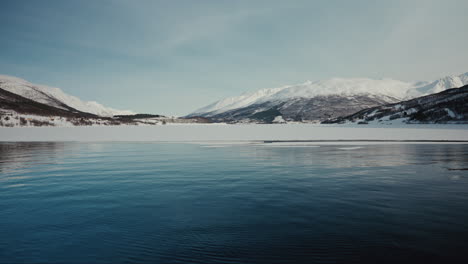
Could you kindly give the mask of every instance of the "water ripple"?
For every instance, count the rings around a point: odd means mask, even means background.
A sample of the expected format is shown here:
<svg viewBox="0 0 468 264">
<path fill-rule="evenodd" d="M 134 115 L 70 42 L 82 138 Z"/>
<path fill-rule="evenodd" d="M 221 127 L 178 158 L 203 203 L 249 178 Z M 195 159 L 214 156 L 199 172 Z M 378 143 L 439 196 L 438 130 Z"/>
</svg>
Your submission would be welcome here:
<svg viewBox="0 0 468 264">
<path fill-rule="evenodd" d="M 0 143 L 0 263 L 336 263 L 459 262 L 467 262 L 466 243 L 468 236 L 468 192 L 468 171 L 468 147 L 464 145 L 421 145 L 309 146 L 301 147 L 286 145 L 272 147 L 264 144 L 207 144 L 107 143 L 52 143 Z"/>
</svg>

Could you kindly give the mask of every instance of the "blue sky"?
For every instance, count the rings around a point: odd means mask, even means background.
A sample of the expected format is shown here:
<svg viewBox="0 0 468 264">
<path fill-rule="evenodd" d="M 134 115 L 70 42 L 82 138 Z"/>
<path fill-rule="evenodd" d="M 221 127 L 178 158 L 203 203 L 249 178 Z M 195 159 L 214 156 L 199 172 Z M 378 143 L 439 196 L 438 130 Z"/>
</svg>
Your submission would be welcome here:
<svg viewBox="0 0 468 264">
<path fill-rule="evenodd" d="M 427 80 L 468 71 L 467 31 L 468 17 L 465 13 L 468 8 L 468 1 L 438 1 L 432 0 L 406 1 L 333 1 L 222 1 L 178 1 L 112 0 L 52 1 L 0 0 L 0 73 L 20 77 L 33 82 L 62 88 L 66 92 L 86 100 L 94 100 L 114 108 L 133 110 L 137 112 L 182 115 L 221 98 L 254 90 L 335 77 L 361 77 L 380 78 L 385 77 L 403 80 Z"/>
</svg>

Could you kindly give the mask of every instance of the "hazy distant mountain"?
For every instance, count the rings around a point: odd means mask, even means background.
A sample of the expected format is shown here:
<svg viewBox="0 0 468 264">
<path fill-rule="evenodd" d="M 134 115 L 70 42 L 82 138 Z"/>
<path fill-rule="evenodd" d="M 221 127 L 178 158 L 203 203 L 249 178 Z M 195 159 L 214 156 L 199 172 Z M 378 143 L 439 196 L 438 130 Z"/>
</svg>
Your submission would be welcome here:
<svg viewBox="0 0 468 264">
<path fill-rule="evenodd" d="M 36 102 L 42 103 L 46 105 L 69 111 L 76 110 L 101 116 L 126 115 L 134 114 L 133 112 L 125 110 L 118 110 L 104 106 L 96 102 L 90 101 L 83 101 L 76 97 L 64 93 L 61 89 L 40 85 L 30 83 L 22 79 L 10 76 L 0 75 L 0 89 L 5 90 Z"/>
<path fill-rule="evenodd" d="M 462 87 L 450 89 L 437 93 L 412 99 L 407 101 L 375 107 L 363 110 L 353 114 L 324 122 L 325 123 L 356 123 L 360 124 L 377 123 L 391 124 L 398 123 L 468 123 L 468 84 Z"/>
<path fill-rule="evenodd" d="M 401 100 L 408 99 L 468 84 L 468 73 L 457 76 L 450 76 L 431 82 L 406 82 L 389 79 L 382 79 L 376 80 L 363 78 L 345 79 L 336 78 L 329 80 L 312 82 L 308 81 L 302 84 L 269 89 L 265 89 L 235 97 L 223 99 L 193 112 L 188 116 L 198 116 L 207 117 L 215 121 L 238 122 L 273 122 L 278 116 L 277 120 L 296 121 L 321 121 L 335 118 L 362 110 L 367 108 L 390 103 L 395 103 Z"/>
<path fill-rule="evenodd" d="M 407 99 L 431 94 L 441 92 L 448 89 L 461 87 L 468 84 L 468 72 L 457 76 L 448 76 L 439 79 L 432 82 L 427 83 L 421 82 L 408 91 Z"/>
</svg>

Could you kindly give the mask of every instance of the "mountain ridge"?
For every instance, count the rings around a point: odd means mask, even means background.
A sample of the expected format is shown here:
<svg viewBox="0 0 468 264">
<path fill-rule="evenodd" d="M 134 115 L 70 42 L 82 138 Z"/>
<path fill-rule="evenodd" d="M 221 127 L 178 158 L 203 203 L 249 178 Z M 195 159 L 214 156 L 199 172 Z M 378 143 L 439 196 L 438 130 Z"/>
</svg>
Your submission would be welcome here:
<svg viewBox="0 0 468 264">
<path fill-rule="evenodd" d="M 365 109 L 347 116 L 337 118 L 333 120 L 328 120 L 321 123 L 327 124 L 339 124 L 348 123 L 367 124 L 371 123 L 390 124 L 397 122 L 402 123 L 468 123 L 468 84 L 462 87 L 449 89 L 439 92 L 392 104 L 383 105 Z"/>
<path fill-rule="evenodd" d="M 425 95 L 468 84 L 468 73 L 457 75 L 451 75 L 433 81 L 413 82 L 406 82 L 385 78 L 381 79 L 355 78 L 346 79 L 342 78 L 336 78 L 320 81 L 308 81 L 301 84 L 284 86 L 276 88 L 264 89 L 232 97 L 222 99 L 194 111 L 186 116 L 200 116 L 214 119 L 219 122 L 225 121 L 230 122 L 256 122 L 255 113 L 261 111 L 267 111 L 266 106 L 279 110 L 283 109 L 289 114 L 278 113 L 290 121 L 322 121 L 327 118 L 336 118 L 343 114 L 350 114 L 345 111 L 348 105 L 348 111 L 358 111 L 369 107 L 401 101 Z M 301 118 L 295 118 L 290 108 L 284 109 L 284 105 L 298 103 L 292 108 L 301 109 L 308 105 L 314 105 L 314 101 L 320 101 L 321 106 L 332 110 L 319 116 L 302 111 Z M 333 98 L 333 103 L 326 104 L 323 99 L 328 96 Z M 335 112 L 337 102 L 343 104 L 343 110 Z M 361 99 L 361 108 L 356 101 L 357 97 Z M 311 112 L 317 108 L 310 108 Z"/>
<path fill-rule="evenodd" d="M 179 123 L 195 122 L 200 123 L 212 122 L 235 123 L 279 123 L 296 122 L 315 123 L 331 121 L 373 108 L 402 102 L 430 94 L 436 94 L 447 89 L 468 84 L 468 73 L 447 76 L 434 81 L 406 82 L 390 79 L 349 78 L 351 79 L 337 78 L 321 81 L 308 81 L 301 84 L 284 86 L 276 88 L 264 89 L 220 100 L 197 110 L 191 114 L 181 118 L 147 114 L 136 114 L 130 111 L 109 108 L 95 102 L 86 102 L 65 93 L 60 89 L 31 83 L 19 78 L 0 74 L 0 115 L 18 116 L 26 114 L 52 118 L 52 116 L 92 119 L 98 124 L 105 120 L 108 124 L 119 122 L 124 123 L 158 124 L 170 122 Z M 14 115 L 15 110 L 19 115 Z"/>
<path fill-rule="evenodd" d="M 34 84 L 20 78 L 6 75 L 0 75 L 0 88 L 19 95 L 34 101 L 55 107 L 69 110 L 73 109 L 101 116 L 110 117 L 114 115 L 128 115 L 135 114 L 134 112 L 127 110 L 119 110 L 104 106 L 94 101 L 83 101 L 77 97 L 67 94 L 58 88 L 42 85 Z"/>
</svg>

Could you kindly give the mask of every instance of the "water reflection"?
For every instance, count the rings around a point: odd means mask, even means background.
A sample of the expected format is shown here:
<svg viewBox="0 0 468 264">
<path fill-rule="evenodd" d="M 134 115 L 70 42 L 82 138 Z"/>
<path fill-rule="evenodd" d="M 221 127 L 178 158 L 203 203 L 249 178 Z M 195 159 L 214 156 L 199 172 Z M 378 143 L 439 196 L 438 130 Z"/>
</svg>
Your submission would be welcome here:
<svg viewBox="0 0 468 264">
<path fill-rule="evenodd" d="M 334 263 L 390 263 L 413 262 L 466 263 L 468 256 L 465 249 L 468 236 L 468 192 L 468 171 L 448 169 L 468 167 L 468 145 L 360 145 L 280 146 L 257 144 L 213 144 L 97 143 L 0 143 L 0 263 Z"/>
<path fill-rule="evenodd" d="M 273 144 L 255 145 L 245 145 L 243 150 L 238 152 L 243 156 L 266 162 L 271 162 L 271 165 L 294 164 L 298 166 L 327 167 L 338 167 L 342 168 L 361 167 L 388 167 L 406 165 L 422 165 L 443 164 L 448 168 L 464 168 L 468 162 L 468 158 L 467 145 L 453 145 L 437 144 L 433 145 L 417 144 L 360 145 L 356 146 L 342 145 L 332 145 L 292 146 L 282 145 L 279 147 Z"/>
<path fill-rule="evenodd" d="M 17 143 L 0 143 L 0 173 L 7 173 L 34 165 L 56 163 L 58 157 L 63 154 L 64 150 L 67 145 L 66 143 L 48 142 L 21 142 Z"/>
</svg>

